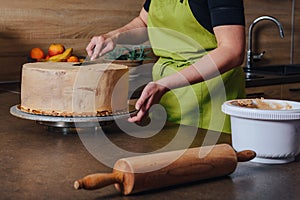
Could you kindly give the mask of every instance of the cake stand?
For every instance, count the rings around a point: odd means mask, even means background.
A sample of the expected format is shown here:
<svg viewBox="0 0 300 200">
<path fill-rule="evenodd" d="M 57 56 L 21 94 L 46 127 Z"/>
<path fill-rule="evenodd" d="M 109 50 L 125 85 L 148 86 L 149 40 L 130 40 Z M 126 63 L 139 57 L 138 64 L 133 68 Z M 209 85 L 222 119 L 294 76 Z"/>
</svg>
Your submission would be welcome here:
<svg viewBox="0 0 300 200">
<path fill-rule="evenodd" d="M 133 109 L 127 113 L 118 114 L 114 115 L 100 116 L 88 117 L 68 117 L 52 116 L 36 114 L 33 114 L 25 112 L 20 109 L 20 105 L 15 105 L 10 108 L 10 112 L 13 116 L 18 117 L 24 119 L 36 121 L 37 124 L 47 126 L 49 131 L 54 132 L 60 132 L 66 134 L 70 133 L 77 132 L 77 129 L 93 129 L 97 130 L 98 128 L 112 124 L 115 120 L 120 119 L 125 119 L 132 115 L 134 115 L 137 111 Z"/>
</svg>

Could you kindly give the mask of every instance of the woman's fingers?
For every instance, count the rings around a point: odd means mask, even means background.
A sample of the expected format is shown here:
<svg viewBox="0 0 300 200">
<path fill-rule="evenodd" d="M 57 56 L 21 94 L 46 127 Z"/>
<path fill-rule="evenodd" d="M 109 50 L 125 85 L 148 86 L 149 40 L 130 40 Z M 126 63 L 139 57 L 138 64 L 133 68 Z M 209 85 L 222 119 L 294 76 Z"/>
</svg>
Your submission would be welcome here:
<svg viewBox="0 0 300 200">
<path fill-rule="evenodd" d="M 164 87 L 154 82 L 151 82 L 147 84 L 147 85 L 144 89 L 140 97 L 136 103 L 136 108 L 138 111 L 136 115 L 137 116 L 133 116 L 127 121 L 133 122 L 137 122 L 141 121 L 144 117 L 148 115 L 149 110 L 153 104 L 154 104 L 158 103 L 165 92 L 166 91 L 167 91 Z"/>
<path fill-rule="evenodd" d="M 111 39 L 107 39 L 104 43 L 102 47 L 102 49 L 99 54 L 99 56 L 101 56 L 111 51 L 115 48 L 115 46 L 112 40 Z"/>
<path fill-rule="evenodd" d="M 143 108 L 142 108 L 139 110 L 138 111 L 135 116 L 132 116 L 129 118 L 128 119 L 129 122 L 140 122 L 148 115 L 148 111 Z"/>
<path fill-rule="evenodd" d="M 92 38 L 90 42 L 86 48 L 86 50 L 88 54 L 91 58 L 92 60 L 98 57 L 101 52 L 104 45 L 105 40 L 103 36 L 96 36 Z"/>
<path fill-rule="evenodd" d="M 148 94 L 146 94 L 145 89 L 144 89 L 140 97 L 137 101 L 135 105 L 136 110 L 140 110 L 145 103 L 148 98 Z"/>
<path fill-rule="evenodd" d="M 149 109 L 147 109 L 148 105 L 152 103 L 149 102 L 149 104 L 146 97 L 146 99 L 141 96 L 136 103 L 136 108 L 138 111 L 136 115 L 135 116 L 131 116 L 128 120 L 130 122 L 140 122 L 147 114 Z"/>
<path fill-rule="evenodd" d="M 95 46 L 93 50 L 92 57 L 91 55 L 91 60 L 92 60 L 96 59 L 99 55 L 102 48 L 102 45 L 99 44 Z"/>
<path fill-rule="evenodd" d="M 95 45 L 92 41 L 87 45 L 86 50 L 86 51 L 89 57 L 90 56 L 91 57 L 93 53 L 93 50 L 96 44 Z"/>
</svg>

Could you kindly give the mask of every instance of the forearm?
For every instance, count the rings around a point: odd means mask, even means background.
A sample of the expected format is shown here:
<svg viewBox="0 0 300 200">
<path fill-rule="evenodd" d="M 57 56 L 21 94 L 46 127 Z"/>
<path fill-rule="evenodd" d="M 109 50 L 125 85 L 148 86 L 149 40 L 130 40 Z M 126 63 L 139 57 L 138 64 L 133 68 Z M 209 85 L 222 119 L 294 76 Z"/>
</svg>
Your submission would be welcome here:
<svg viewBox="0 0 300 200">
<path fill-rule="evenodd" d="M 234 56 L 219 49 L 216 49 L 206 55 L 197 62 L 192 65 L 181 70 L 179 72 L 163 78 L 157 81 L 157 83 L 163 85 L 169 89 L 173 89 L 185 86 L 191 84 L 193 84 L 208 80 L 221 74 L 235 67 L 240 65 L 243 59 L 243 55 L 240 55 L 238 58 Z"/>
<path fill-rule="evenodd" d="M 208 80 L 230 70 L 235 67 L 241 65 L 244 59 L 245 51 L 245 37 L 243 27 L 239 26 L 236 26 L 224 29 L 224 27 L 216 30 L 218 41 L 218 47 L 207 54 L 198 61 L 192 65 L 181 70 L 179 72 L 163 78 L 157 81 L 157 83 L 161 84 L 171 89 L 182 87 L 191 84 L 193 84 Z M 233 30 L 234 34 L 228 30 Z M 228 35 L 225 38 L 224 35 Z"/>
<path fill-rule="evenodd" d="M 106 34 L 105 33 L 105 37 L 113 37 L 117 38 L 117 43 L 122 44 L 139 44 L 148 40 L 147 29 L 147 12 L 143 9 L 142 9 L 139 16 L 135 18 L 127 24 L 122 27 L 115 30 L 111 31 Z"/>
</svg>

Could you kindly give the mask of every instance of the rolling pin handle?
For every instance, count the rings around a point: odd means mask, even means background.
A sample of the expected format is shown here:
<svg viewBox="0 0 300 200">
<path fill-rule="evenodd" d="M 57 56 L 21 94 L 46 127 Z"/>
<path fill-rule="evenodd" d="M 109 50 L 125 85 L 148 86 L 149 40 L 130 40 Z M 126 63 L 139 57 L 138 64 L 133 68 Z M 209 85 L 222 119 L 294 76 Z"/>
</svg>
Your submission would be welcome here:
<svg viewBox="0 0 300 200">
<path fill-rule="evenodd" d="M 256 157 L 256 153 L 254 151 L 250 150 L 243 150 L 245 151 L 236 152 L 236 154 L 238 162 L 245 162 L 251 160 Z"/>
<path fill-rule="evenodd" d="M 122 184 L 123 180 L 123 175 L 120 173 L 115 172 L 113 173 L 100 173 L 88 175 L 74 182 L 74 188 L 78 190 L 78 189 L 82 189 L 91 190 L 102 188 L 113 184 L 118 183 Z"/>
</svg>

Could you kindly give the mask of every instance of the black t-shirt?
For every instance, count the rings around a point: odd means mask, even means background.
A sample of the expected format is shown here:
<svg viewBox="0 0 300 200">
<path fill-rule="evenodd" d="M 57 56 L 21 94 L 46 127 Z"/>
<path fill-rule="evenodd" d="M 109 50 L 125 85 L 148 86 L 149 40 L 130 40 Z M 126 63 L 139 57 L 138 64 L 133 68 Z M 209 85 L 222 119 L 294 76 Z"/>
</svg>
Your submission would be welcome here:
<svg viewBox="0 0 300 200">
<path fill-rule="evenodd" d="M 191 10 L 194 16 L 201 25 L 213 34 L 213 27 L 221 25 L 245 25 L 244 8 L 243 4 L 243 0 L 188 0 Z M 144 4 L 144 8 L 148 13 L 151 1 L 152 0 L 146 0 Z"/>
</svg>

